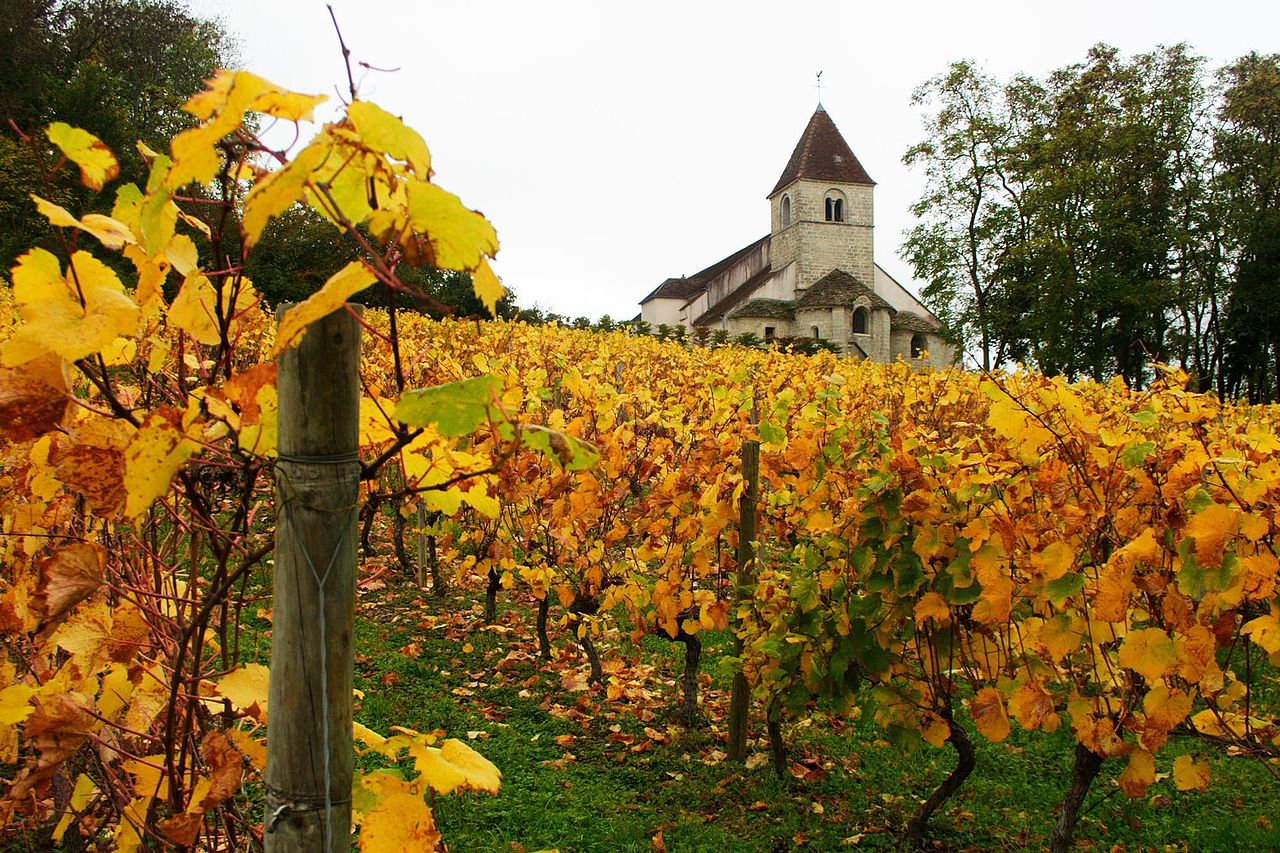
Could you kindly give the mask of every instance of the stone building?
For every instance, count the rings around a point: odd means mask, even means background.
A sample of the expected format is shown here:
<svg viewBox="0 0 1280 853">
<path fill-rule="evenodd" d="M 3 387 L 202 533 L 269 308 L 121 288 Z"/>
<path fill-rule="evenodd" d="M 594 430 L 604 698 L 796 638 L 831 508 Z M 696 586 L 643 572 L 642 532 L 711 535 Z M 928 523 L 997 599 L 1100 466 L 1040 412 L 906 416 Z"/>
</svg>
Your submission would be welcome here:
<svg viewBox="0 0 1280 853">
<path fill-rule="evenodd" d="M 720 328 L 734 335 L 753 333 L 763 339 L 808 336 L 834 342 L 847 354 L 883 362 L 926 355 L 928 363 L 937 367 L 951 363 L 956 353 L 940 336 L 941 324 L 911 293 L 873 261 L 874 183 L 820 104 L 804 131 L 775 187 L 770 193 L 771 233 L 692 276 L 667 279 L 641 301 L 641 319 L 653 325 Z"/>
</svg>

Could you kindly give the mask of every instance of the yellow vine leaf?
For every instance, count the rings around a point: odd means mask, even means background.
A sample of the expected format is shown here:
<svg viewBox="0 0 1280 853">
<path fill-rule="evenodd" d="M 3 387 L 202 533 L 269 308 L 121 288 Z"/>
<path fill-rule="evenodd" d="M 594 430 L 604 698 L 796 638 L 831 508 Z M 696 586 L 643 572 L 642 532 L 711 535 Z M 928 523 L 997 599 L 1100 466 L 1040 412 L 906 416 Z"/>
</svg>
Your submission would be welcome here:
<svg viewBox="0 0 1280 853">
<path fill-rule="evenodd" d="M 88 252 L 78 251 L 73 254 L 64 279 L 57 257 L 42 249 L 33 249 L 20 257 L 12 272 L 14 300 L 24 322 L 3 346 L 0 362 L 7 367 L 23 364 L 51 351 L 70 362 L 111 348 L 117 337 L 130 337 L 136 334 L 140 318 L 138 306 L 125 294 L 121 283 L 113 271 Z M 83 296 L 83 306 L 77 293 Z"/>
<path fill-rule="evenodd" d="M 26 719 L 36 709 L 28 702 L 39 690 L 24 684 L 12 684 L 0 689 L 0 725 L 14 725 Z"/>
<path fill-rule="evenodd" d="M 1206 762 L 1198 762 L 1190 755 L 1180 755 L 1173 762 L 1173 776 L 1176 787 L 1181 791 L 1203 791 L 1208 789 L 1210 778 L 1210 765 Z"/>
<path fill-rule="evenodd" d="M 217 174 L 221 161 L 217 145 L 223 138 L 240 127 L 244 114 L 263 92 L 274 87 L 264 79 L 248 72 L 218 71 L 206 90 L 193 96 L 183 108 L 205 121 L 200 125 L 180 133 L 170 141 L 173 164 L 165 179 L 165 186 L 173 191 L 191 182 L 208 183 Z"/>
<path fill-rule="evenodd" d="M 989 687 L 979 690 L 971 701 L 969 710 L 978 731 L 992 743 L 1002 742 L 1010 733 L 1010 725 L 1002 697 L 998 690 Z"/>
<path fill-rule="evenodd" d="M 167 316 L 169 323 L 184 331 L 201 344 L 214 345 L 222 341 L 215 310 L 218 300 L 217 294 L 208 278 L 202 274 L 194 273 L 186 277 L 178 294 L 174 299 Z"/>
<path fill-rule="evenodd" d="M 402 120 L 373 103 L 356 100 L 348 107 L 347 114 L 361 141 L 369 149 L 385 154 L 394 159 L 406 162 L 419 178 L 426 179 L 430 174 L 430 155 L 426 143 L 418 133 L 404 124 Z"/>
<path fill-rule="evenodd" d="M 1192 696 L 1184 691 L 1169 688 L 1161 684 L 1150 689 L 1143 699 L 1143 708 L 1148 724 L 1167 732 L 1188 716 L 1192 708 Z"/>
<path fill-rule="evenodd" d="M 479 265 L 472 274 L 472 283 L 475 294 L 484 304 L 490 315 L 496 317 L 496 305 L 505 295 L 506 291 L 498 278 L 493 272 L 487 260 L 482 258 Z"/>
<path fill-rule="evenodd" d="M 294 159 L 278 170 L 269 173 L 254 185 L 246 198 L 242 228 L 248 247 L 255 245 L 272 217 L 277 216 L 302 199 L 306 191 L 308 182 L 316 168 L 329 156 L 328 145 L 318 140 L 302 150 Z"/>
<path fill-rule="evenodd" d="M 1023 729 L 1032 730 L 1043 727 L 1048 731 L 1054 731 L 1059 724 L 1058 716 L 1054 711 L 1053 699 L 1041 684 L 1034 682 L 1029 682 L 1020 686 L 1009 699 L 1008 710 Z"/>
<path fill-rule="evenodd" d="M 86 131 L 61 122 L 53 122 L 46 130 L 46 137 L 62 151 L 64 155 L 80 168 L 81 184 L 93 190 L 101 190 L 106 182 L 114 179 L 119 173 L 119 164 L 110 149 L 99 139 Z"/>
<path fill-rule="evenodd" d="M 353 796 L 354 822 L 360 827 L 359 850 L 363 853 L 406 853 L 410 851 L 436 851 L 442 837 L 435 826 L 432 810 L 425 802 L 417 786 L 382 771 L 359 776 L 358 786 L 365 796 Z"/>
<path fill-rule="evenodd" d="M 1237 509 L 1214 503 L 1192 516 L 1183 532 L 1192 539 L 1195 547 L 1196 560 L 1201 566 L 1212 567 L 1221 566 L 1226 545 L 1239 529 L 1241 514 Z"/>
<path fill-rule="evenodd" d="M 1161 678 L 1175 669 L 1178 663 L 1177 649 L 1173 641 L 1164 630 L 1157 628 L 1148 628 L 1130 632 L 1124 639 L 1119 652 L 1119 662 L 1121 666 L 1133 670 L 1141 675 L 1149 682 L 1154 684 Z"/>
<path fill-rule="evenodd" d="M 950 608 L 943 596 L 936 592 L 928 592 L 919 599 L 914 607 L 914 616 L 917 626 L 923 625 L 926 621 L 931 619 L 936 621 L 940 624 L 948 624 L 950 620 Z"/>
<path fill-rule="evenodd" d="M 465 207 L 457 196 L 427 182 L 414 182 L 407 186 L 407 207 L 409 222 L 415 231 L 423 233 L 431 249 L 427 259 L 433 266 L 444 269 L 469 271 L 477 269 L 484 258 L 494 256 L 498 250 L 497 234 L 492 225 L 480 214 Z"/>
<path fill-rule="evenodd" d="M 1245 624 L 1241 632 L 1249 636 L 1254 642 L 1273 656 L 1280 651 L 1280 622 L 1274 609 L 1273 612 L 1256 618 Z"/>
<path fill-rule="evenodd" d="M 269 669 L 259 664 L 249 663 L 242 665 L 219 680 L 216 686 L 218 693 L 229 701 L 234 708 L 261 722 L 266 720 L 268 701 Z"/>
<path fill-rule="evenodd" d="M 1119 786 L 1129 798 L 1138 798 L 1144 795 L 1149 785 L 1155 781 L 1155 764 L 1153 755 L 1145 750 L 1136 750 L 1130 755 L 1130 759 L 1125 769 L 1120 775 L 1118 779 Z"/>
<path fill-rule="evenodd" d="M 1063 576 L 1075 561 L 1075 553 L 1067 543 L 1060 541 L 1056 541 L 1049 544 L 1046 548 L 1032 555 L 1032 564 L 1037 571 L 1042 574 L 1044 581 L 1053 581 Z"/>
<path fill-rule="evenodd" d="M 270 354 L 273 358 L 298 343 L 308 326 L 340 308 L 350 296 L 366 288 L 377 280 L 373 272 L 359 260 L 351 262 L 328 279 L 321 289 L 287 312 L 281 320 L 277 330 L 275 343 Z"/>
<path fill-rule="evenodd" d="M 328 99 L 326 95 L 307 95 L 276 88 L 272 88 L 257 97 L 249 107 L 253 111 L 294 122 L 311 120 L 316 106 Z"/>
<path fill-rule="evenodd" d="M 458 789 L 484 791 L 497 795 L 500 785 L 501 772 L 490 762 L 463 742 L 455 739 L 446 739 L 440 748 L 426 746 L 416 743 L 410 746 L 410 752 L 415 762 L 415 767 L 429 786 L 439 794 L 448 794 Z"/>
<path fill-rule="evenodd" d="M 67 806 L 53 833 L 52 838 L 53 842 L 60 843 L 67 830 L 80 812 L 84 810 L 97 792 L 97 787 L 88 775 L 81 773 L 78 778 Z"/>
<path fill-rule="evenodd" d="M 182 234 L 175 234 L 164 249 L 164 257 L 181 276 L 189 276 L 198 269 L 198 249 L 190 237 Z"/>
<path fill-rule="evenodd" d="M 125 485 L 126 491 L 125 516 L 135 518 L 147 510 L 155 500 L 167 492 L 172 478 L 187 460 L 199 450 L 199 445 L 187 437 L 183 428 L 182 413 L 170 407 L 165 407 L 150 414 L 133 438 L 125 452 Z"/>
<path fill-rule="evenodd" d="M 127 244 L 136 243 L 136 238 L 128 225 L 111 217 L 95 213 L 88 214 L 81 219 L 77 219 L 67 210 L 34 194 L 30 194 L 39 213 L 45 216 L 51 224 L 57 227 L 73 227 L 86 232 L 98 239 L 107 249 L 120 250 Z"/>
</svg>

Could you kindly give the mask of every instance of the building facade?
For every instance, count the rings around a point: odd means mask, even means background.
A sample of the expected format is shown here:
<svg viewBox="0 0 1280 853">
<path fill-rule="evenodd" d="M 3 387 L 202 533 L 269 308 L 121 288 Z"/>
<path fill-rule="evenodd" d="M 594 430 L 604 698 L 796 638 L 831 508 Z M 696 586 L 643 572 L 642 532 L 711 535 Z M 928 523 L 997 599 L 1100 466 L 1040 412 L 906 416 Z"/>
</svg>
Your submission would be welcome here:
<svg viewBox="0 0 1280 853">
<path fill-rule="evenodd" d="M 955 349 L 943 339 L 941 323 L 905 288 L 874 262 L 874 185 L 823 107 L 819 104 L 770 196 L 771 233 L 692 276 L 667 279 L 641 301 L 641 319 L 653 325 L 720 328 L 734 335 L 752 333 L 763 339 L 806 336 L 831 341 L 844 353 L 881 362 L 914 357 L 936 367 L 952 363 Z"/>
</svg>

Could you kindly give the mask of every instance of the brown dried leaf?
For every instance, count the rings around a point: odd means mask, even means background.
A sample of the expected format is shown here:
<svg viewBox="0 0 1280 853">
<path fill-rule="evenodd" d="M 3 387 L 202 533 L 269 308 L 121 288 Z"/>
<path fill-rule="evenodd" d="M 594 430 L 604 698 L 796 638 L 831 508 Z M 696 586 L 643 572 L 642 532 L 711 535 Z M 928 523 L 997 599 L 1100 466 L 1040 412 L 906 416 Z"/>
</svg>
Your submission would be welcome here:
<svg viewBox="0 0 1280 853">
<path fill-rule="evenodd" d="M 40 581 L 36 597 L 37 607 L 42 613 L 46 622 L 55 621 L 101 586 L 106 564 L 106 550 L 97 544 L 85 542 L 79 542 L 61 548 L 39 561 Z"/>
</svg>

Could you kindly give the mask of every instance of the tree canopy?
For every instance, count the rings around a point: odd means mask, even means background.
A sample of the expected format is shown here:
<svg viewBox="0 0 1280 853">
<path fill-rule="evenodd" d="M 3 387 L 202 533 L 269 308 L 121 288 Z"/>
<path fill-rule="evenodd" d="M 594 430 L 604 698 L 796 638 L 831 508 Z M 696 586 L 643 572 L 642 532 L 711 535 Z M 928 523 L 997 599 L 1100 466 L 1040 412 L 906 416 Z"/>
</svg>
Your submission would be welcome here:
<svg viewBox="0 0 1280 853">
<path fill-rule="evenodd" d="M 1001 82 L 971 62 L 958 62 L 917 89 L 915 101 L 925 112 L 925 140 L 909 150 L 903 160 L 924 170 L 926 188 L 914 209 L 920 219 L 903 246 L 930 299 L 974 361 L 986 369 L 1018 361 L 1071 378 L 1120 376 L 1137 388 L 1149 381 L 1151 361 L 1184 365 L 1203 387 L 1260 400 L 1280 397 L 1280 310 L 1273 305 L 1280 265 L 1276 168 L 1280 109 L 1280 57 L 1246 56 L 1215 75 L 1183 44 L 1128 57 L 1100 43 L 1082 61 L 1037 77 L 1018 75 Z"/>
</svg>

